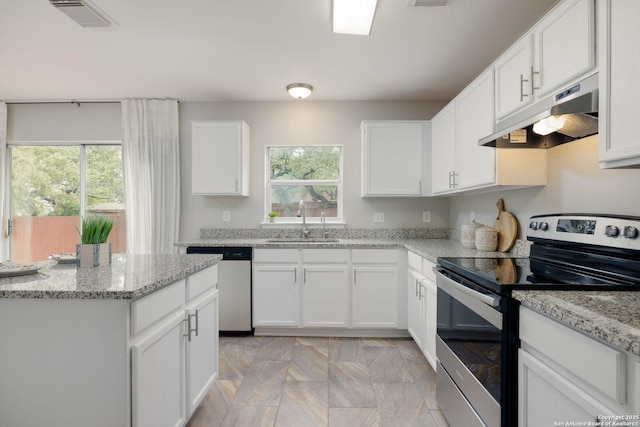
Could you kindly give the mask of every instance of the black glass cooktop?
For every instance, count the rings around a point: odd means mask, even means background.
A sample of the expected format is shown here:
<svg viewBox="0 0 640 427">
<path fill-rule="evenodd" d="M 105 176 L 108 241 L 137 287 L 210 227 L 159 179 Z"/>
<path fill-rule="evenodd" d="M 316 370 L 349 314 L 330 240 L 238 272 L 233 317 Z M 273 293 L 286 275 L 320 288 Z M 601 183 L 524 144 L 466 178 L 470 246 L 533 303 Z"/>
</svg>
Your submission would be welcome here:
<svg viewBox="0 0 640 427">
<path fill-rule="evenodd" d="M 633 275 L 627 275 L 614 271 L 604 271 L 577 265 L 558 265 L 551 262 L 528 258 L 438 258 L 439 269 L 444 271 L 445 275 L 452 274 L 500 294 L 510 294 L 511 290 L 524 289 L 567 290 L 640 290 L 640 278 Z"/>
</svg>

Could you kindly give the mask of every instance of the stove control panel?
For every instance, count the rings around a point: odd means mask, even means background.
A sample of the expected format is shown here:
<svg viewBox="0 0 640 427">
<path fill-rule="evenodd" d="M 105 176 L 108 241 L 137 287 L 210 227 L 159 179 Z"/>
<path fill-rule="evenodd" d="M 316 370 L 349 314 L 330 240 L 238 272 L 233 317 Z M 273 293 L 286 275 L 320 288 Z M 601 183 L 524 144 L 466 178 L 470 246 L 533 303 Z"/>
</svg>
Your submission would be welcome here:
<svg viewBox="0 0 640 427">
<path fill-rule="evenodd" d="M 527 231 L 527 240 L 534 240 L 544 239 L 558 241 L 581 243 L 611 247 L 636 250 L 640 251 L 640 217 L 572 214 L 556 214 L 552 215 L 540 215 L 531 217 Z"/>
</svg>

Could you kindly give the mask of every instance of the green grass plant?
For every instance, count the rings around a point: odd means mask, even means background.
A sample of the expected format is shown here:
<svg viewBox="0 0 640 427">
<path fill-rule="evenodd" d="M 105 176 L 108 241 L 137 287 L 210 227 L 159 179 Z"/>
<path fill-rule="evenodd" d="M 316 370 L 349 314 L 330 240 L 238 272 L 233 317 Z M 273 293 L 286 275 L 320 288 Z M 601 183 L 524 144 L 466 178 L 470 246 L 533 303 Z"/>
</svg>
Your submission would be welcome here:
<svg viewBox="0 0 640 427">
<path fill-rule="evenodd" d="M 82 221 L 81 242 L 83 244 L 100 244 L 105 243 L 113 227 L 114 223 L 112 220 L 103 216 L 91 216 L 86 218 Z"/>
</svg>

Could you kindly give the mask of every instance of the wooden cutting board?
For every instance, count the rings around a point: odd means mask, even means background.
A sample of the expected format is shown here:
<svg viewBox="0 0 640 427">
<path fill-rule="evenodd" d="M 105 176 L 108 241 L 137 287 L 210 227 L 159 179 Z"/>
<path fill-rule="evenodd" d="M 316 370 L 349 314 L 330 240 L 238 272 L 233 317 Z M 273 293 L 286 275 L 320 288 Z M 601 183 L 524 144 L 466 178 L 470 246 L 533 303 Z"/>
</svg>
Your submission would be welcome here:
<svg viewBox="0 0 640 427">
<path fill-rule="evenodd" d="M 518 229 L 518 222 L 516 218 L 512 213 L 505 211 L 504 199 L 499 199 L 496 205 L 498 209 L 498 214 L 494 227 L 498 233 L 498 244 L 497 251 L 501 252 L 505 252 L 510 250 L 515 242 Z"/>
</svg>

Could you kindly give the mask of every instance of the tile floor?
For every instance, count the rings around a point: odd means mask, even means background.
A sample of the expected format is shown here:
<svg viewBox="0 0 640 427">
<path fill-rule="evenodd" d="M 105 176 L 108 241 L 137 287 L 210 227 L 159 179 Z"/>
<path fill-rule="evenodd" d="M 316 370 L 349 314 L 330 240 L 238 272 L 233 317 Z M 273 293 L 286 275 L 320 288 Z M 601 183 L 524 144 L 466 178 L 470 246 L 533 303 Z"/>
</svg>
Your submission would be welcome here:
<svg viewBox="0 0 640 427">
<path fill-rule="evenodd" d="M 409 339 L 279 337 L 220 337 L 220 376 L 186 427 L 239 426 L 255 427 L 280 426 L 295 427 L 317 426 L 340 427 L 398 427 L 402 426 L 449 427 L 438 408 L 435 397 L 435 373 L 413 341 Z"/>
</svg>

